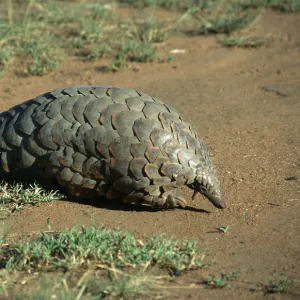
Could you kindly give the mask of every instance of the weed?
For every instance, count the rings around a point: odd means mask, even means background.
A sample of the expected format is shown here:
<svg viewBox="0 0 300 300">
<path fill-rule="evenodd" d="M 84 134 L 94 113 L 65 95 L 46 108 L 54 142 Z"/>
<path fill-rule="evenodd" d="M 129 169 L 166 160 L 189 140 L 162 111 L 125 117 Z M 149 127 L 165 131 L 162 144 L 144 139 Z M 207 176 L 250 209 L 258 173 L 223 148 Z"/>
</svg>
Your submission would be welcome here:
<svg viewBox="0 0 300 300">
<path fill-rule="evenodd" d="M 38 278 L 30 281 L 30 290 L 23 291 L 22 286 L 16 290 L 15 287 L 11 292 L 8 288 L 9 294 L 6 290 L 7 298 L 12 297 L 9 299 L 18 300 L 25 299 L 29 300 L 40 299 L 55 299 L 70 300 L 75 299 L 92 300 L 108 298 L 111 299 L 135 299 L 142 296 L 160 294 L 158 288 L 162 279 L 161 276 L 153 276 L 148 270 L 146 271 L 134 270 L 134 272 L 125 272 L 115 269 L 110 268 L 108 271 L 108 277 L 100 276 L 96 273 L 94 274 L 89 270 L 82 274 L 79 278 L 75 278 L 71 274 L 49 273 Z"/>
<path fill-rule="evenodd" d="M 204 261 L 204 255 L 197 250 L 195 241 L 183 241 L 180 243 L 172 238 L 168 238 L 163 235 L 155 237 L 145 237 L 145 242 L 136 239 L 133 234 L 126 232 L 121 232 L 120 229 L 105 229 L 103 226 L 99 228 L 94 227 L 88 228 L 83 226 L 80 232 L 76 227 L 53 234 L 39 233 L 38 237 L 25 242 L 20 242 L 14 245 L 10 245 L 5 251 L 0 263 L 10 269 L 28 270 L 33 269 L 56 268 L 68 269 L 83 265 L 88 266 L 93 262 L 108 265 L 113 265 L 118 268 L 127 266 L 146 265 L 150 264 L 162 267 L 166 267 L 171 270 L 183 271 L 189 269 L 199 268 L 207 265 Z"/>
<path fill-rule="evenodd" d="M 290 283 L 287 277 L 284 277 L 278 280 L 269 279 L 268 285 L 267 283 L 264 287 L 264 289 L 266 294 L 269 293 L 280 293 L 286 291 Z"/>
<path fill-rule="evenodd" d="M 287 12 L 298 11 L 300 6 L 298 0 L 255 0 L 241 1 L 218 0 L 214 1 L 206 0 L 191 0 L 187 1 L 177 0 L 143 0 L 135 1 L 127 0 L 119 1 L 119 3 L 141 8 L 148 6 L 178 10 L 178 18 L 168 22 L 146 17 L 136 20 L 132 17 L 126 20 L 116 14 L 112 8 L 98 3 L 87 4 L 80 1 L 74 1 L 66 5 L 61 5 L 61 1 L 54 0 L 48 1 L 36 1 L 32 0 L 24 2 L 22 9 L 15 9 L 12 0 L 8 0 L 0 16 L 0 73 L 4 73 L 14 58 L 21 58 L 24 63 L 19 65 L 30 75 L 45 75 L 62 63 L 62 57 L 73 55 L 78 55 L 91 59 L 101 58 L 106 56 L 112 58 L 111 64 L 104 69 L 116 71 L 130 65 L 130 61 L 141 62 L 147 62 L 155 60 L 159 56 L 156 44 L 166 41 L 171 33 L 180 31 L 184 33 L 195 34 L 213 34 L 224 33 L 229 34 L 252 24 L 266 7 Z M 220 42 L 227 47 L 258 47 L 266 43 L 265 38 L 253 37 L 230 37 Z"/>
<path fill-rule="evenodd" d="M 14 184 L 10 185 L 2 181 L 0 184 L 0 210 L 1 214 L 5 216 L 9 215 L 13 212 L 20 209 L 25 204 L 32 204 L 34 205 L 43 202 L 47 202 L 62 199 L 66 197 L 56 191 L 52 191 L 48 192 L 35 183 L 26 187 L 22 184 Z"/>
<path fill-rule="evenodd" d="M 85 41 L 87 43 L 91 43 L 89 44 L 100 42 L 103 38 L 103 28 L 101 24 L 89 19 L 84 19 L 82 23 L 80 35 L 81 39 Z"/>
<path fill-rule="evenodd" d="M 164 22 L 157 20 L 152 17 L 151 17 L 147 19 L 141 22 L 142 21 L 135 21 L 134 24 L 133 34 L 135 35 L 135 39 L 136 39 L 143 42 L 154 43 L 161 43 L 165 41 L 167 39 L 171 29 Z"/>
<path fill-rule="evenodd" d="M 127 65 L 127 61 L 125 57 L 125 56 L 118 54 L 115 56 L 114 56 L 112 60 L 110 65 L 106 68 L 103 69 L 105 70 L 118 71 L 125 67 Z"/>
<path fill-rule="evenodd" d="M 234 271 L 227 275 L 227 274 L 223 272 L 220 276 L 214 276 L 212 275 L 208 277 L 208 279 L 203 282 L 205 284 L 212 288 L 218 288 L 229 287 L 233 286 L 229 283 L 227 282 L 236 279 L 237 277 L 240 273 L 240 271 Z"/>
<path fill-rule="evenodd" d="M 109 275 L 110 281 L 106 286 L 105 290 L 105 294 L 109 294 L 113 297 L 128 299 L 139 296 L 149 295 L 150 292 L 157 291 L 163 276 L 153 276 L 150 272 L 143 269 L 139 270 L 135 270 L 132 272 L 128 273 L 115 269 L 109 268 Z"/>
<path fill-rule="evenodd" d="M 8 45 L 7 46 L 0 49 L 0 74 L 3 74 L 7 69 L 8 65 L 10 61 L 13 57 L 15 53 L 15 49 L 12 47 Z"/>
<path fill-rule="evenodd" d="M 228 232 L 228 231 L 232 226 L 231 224 L 226 226 L 222 225 L 217 229 L 221 232 L 226 233 Z"/>
<path fill-rule="evenodd" d="M 295 176 L 290 176 L 284 179 L 287 181 L 293 181 L 297 180 L 297 177 Z"/>
<path fill-rule="evenodd" d="M 151 7 L 157 7 L 174 10 L 179 12 L 183 12 L 191 8 L 204 6 L 209 1 L 205 0 L 190 0 L 186 1 L 180 0 L 131 0 L 119 0 L 118 2 L 125 6 L 128 6 L 137 8 L 142 9 L 140 8 Z"/>
<path fill-rule="evenodd" d="M 91 46 L 89 53 L 87 56 L 88 59 L 93 59 L 105 57 L 110 51 L 111 50 L 109 46 L 105 44 L 104 45 L 100 44 L 101 45 L 95 45 Z"/>
<path fill-rule="evenodd" d="M 214 2 L 206 1 L 202 2 L 202 7 L 196 7 L 191 9 L 186 12 L 186 15 L 189 15 L 196 19 L 198 23 L 198 28 L 194 33 L 200 34 L 204 34 L 211 33 L 215 34 L 220 33 L 230 33 L 238 30 L 244 28 L 254 22 L 261 13 L 264 8 L 265 7 L 261 7 L 255 10 L 251 10 L 243 11 L 238 9 L 238 7 L 223 0 L 218 0 Z"/>
<path fill-rule="evenodd" d="M 75 227 L 54 233 L 49 222 L 47 224 L 49 231 L 45 232 L 39 232 L 36 236 L 20 240 L 14 244 L 2 243 L 2 248 L 0 252 L 0 279 L 1 285 L 0 294 L 5 294 L 8 299 L 89 299 L 110 298 L 135 299 L 147 295 L 161 294 L 162 288 L 165 284 L 165 279 L 170 280 L 170 275 L 156 275 L 162 272 L 161 268 L 169 270 L 173 276 L 187 270 L 198 269 L 209 265 L 213 262 L 204 262 L 204 256 L 201 249 L 196 247 L 196 242 L 192 240 L 179 241 L 165 235 L 155 236 L 144 236 L 143 240 L 138 239 L 131 233 L 118 229 L 106 229 L 102 226 L 89 228 L 82 226 L 80 231 Z M 12 282 L 16 283 L 12 289 Z"/>
<path fill-rule="evenodd" d="M 225 47 L 238 47 L 251 48 L 255 48 L 260 47 L 264 45 L 269 41 L 270 41 L 270 38 L 261 36 L 230 36 L 220 41 L 221 45 Z"/>
<path fill-rule="evenodd" d="M 300 2 L 297 0 L 272 0 L 274 1 L 270 1 L 269 7 L 273 9 L 278 10 L 283 12 L 288 13 L 298 12 L 300 9 Z"/>
<path fill-rule="evenodd" d="M 298 0 L 270 0 L 266 1 L 258 0 L 248 0 L 248 1 L 240 3 L 238 4 L 245 8 L 243 9 L 256 8 L 260 7 L 263 5 L 274 10 L 277 10 L 286 13 L 291 13 L 296 12 L 300 10 L 300 4 Z M 266 3 L 264 5 L 263 1 L 264 2 Z"/>
<path fill-rule="evenodd" d="M 44 75 L 48 73 L 52 70 L 59 66 L 62 60 L 58 55 L 52 48 L 51 38 L 47 37 L 46 39 L 44 38 L 36 39 L 22 42 L 20 50 L 20 54 L 25 54 L 29 58 L 27 64 L 27 70 L 29 74 L 34 75 Z"/>
<path fill-rule="evenodd" d="M 147 42 L 141 42 L 134 40 L 128 40 L 126 44 L 123 46 L 122 44 L 122 48 L 121 53 L 123 51 L 128 54 L 127 55 L 129 61 L 136 62 L 150 62 L 154 60 L 156 58 L 157 54 L 157 48 L 152 45 L 151 43 Z"/>
</svg>

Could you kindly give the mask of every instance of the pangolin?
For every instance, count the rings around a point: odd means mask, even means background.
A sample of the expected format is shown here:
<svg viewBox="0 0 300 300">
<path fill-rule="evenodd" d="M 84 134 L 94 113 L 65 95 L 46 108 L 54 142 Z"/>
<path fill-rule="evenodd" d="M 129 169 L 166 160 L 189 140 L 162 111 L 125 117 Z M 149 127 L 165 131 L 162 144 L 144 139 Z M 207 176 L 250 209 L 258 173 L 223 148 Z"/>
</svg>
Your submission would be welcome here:
<svg viewBox="0 0 300 300">
<path fill-rule="evenodd" d="M 73 86 L 61 88 L 48 92 L 15 106 L 0 114 L 0 167 L 7 173 L 24 167 L 27 171 L 38 169 L 44 177 L 57 181 L 59 185 L 64 186 L 70 195 L 91 197 L 104 196 L 109 199 L 120 198 L 123 202 L 138 205 L 145 204 L 164 208 L 185 207 L 188 202 L 176 193 L 178 187 L 185 185 L 194 191 L 194 195 L 198 192 L 205 196 L 216 208 L 224 208 L 225 206 L 215 168 L 205 145 L 191 125 L 180 115 L 176 109 L 155 97 L 150 96 L 140 91 L 126 88 L 98 86 Z"/>
</svg>

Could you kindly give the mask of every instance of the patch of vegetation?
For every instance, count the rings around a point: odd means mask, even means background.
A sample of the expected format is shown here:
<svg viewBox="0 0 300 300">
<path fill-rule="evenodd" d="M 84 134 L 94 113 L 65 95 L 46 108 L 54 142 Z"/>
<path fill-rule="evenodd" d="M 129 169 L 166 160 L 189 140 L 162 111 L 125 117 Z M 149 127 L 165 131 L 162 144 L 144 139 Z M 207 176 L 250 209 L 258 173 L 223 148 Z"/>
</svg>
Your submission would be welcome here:
<svg viewBox="0 0 300 300">
<path fill-rule="evenodd" d="M 297 180 L 297 177 L 295 176 L 290 176 L 284 179 L 287 181 L 293 181 Z"/>
<path fill-rule="evenodd" d="M 157 7 L 179 11 L 184 11 L 188 9 L 199 5 L 199 4 L 204 1 L 194 0 L 119 0 L 118 2 L 123 5 L 141 9 L 141 8 L 152 7 Z"/>
<path fill-rule="evenodd" d="M 206 0 L 119 0 L 118 2 L 123 5 L 132 7 L 136 8 L 155 7 L 159 7 L 168 9 L 172 9 L 178 11 L 184 11 L 198 7 L 208 7 L 212 1 Z M 253 8 L 258 8 L 265 7 L 280 11 L 289 13 L 292 12 L 297 12 L 300 8 L 300 4 L 298 0 L 249 0 L 247 1 L 235 1 L 230 4 L 241 6 L 246 9 Z M 226 2 L 226 0 L 216 0 L 215 2 Z"/>
<path fill-rule="evenodd" d="M 220 276 L 216 276 L 212 275 L 207 278 L 203 283 L 210 287 L 211 288 L 217 288 L 232 287 L 232 285 L 227 281 L 231 281 L 237 278 L 240 273 L 240 271 L 234 271 L 229 274 L 227 276 L 227 274 L 223 272 Z"/>
<path fill-rule="evenodd" d="M 126 18 L 118 13 L 118 8 L 110 4 L 92 3 L 85 1 L 62 2 L 57 0 L 42 1 L 34 0 L 20 2 L 11 0 L 7 0 L 4 5 L 4 9 L 0 15 L 0 73 L 4 73 L 12 63 L 18 66 L 17 72 L 32 75 L 44 75 L 57 67 L 69 56 L 79 56 L 86 59 L 108 58 L 112 61 L 102 70 L 111 70 L 116 71 L 128 66 L 133 62 L 149 62 L 157 59 L 161 60 L 161 55 L 158 50 L 158 44 L 166 41 L 172 32 L 181 32 L 187 34 L 230 34 L 246 27 L 255 22 L 265 8 L 269 8 L 287 12 L 299 11 L 300 4 L 298 0 L 256 0 L 240 1 L 218 0 L 214 1 L 206 0 L 140 0 L 136 1 L 128 0 L 119 1 L 120 4 L 132 7 L 143 8 L 149 6 L 176 10 L 178 15 L 171 20 L 160 20 L 139 14 L 139 18 L 131 16 Z M 223 45 L 229 47 L 257 47 L 265 43 L 262 39 L 246 37 L 234 38 L 224 39 Z"/>
<path fill-rule="evenodd" d="M 257 8 L 262 6 L 264 1 L 267 8 L 271 8 L 271 9 L 280 11 L 286 13 L 291 13 L 296 12 L 300 10 L 300 2 L 297 0 L 266 0 L 268 1 L 260 0 L 249 0 L 245 2 L 241 2 L 240 5 L 244 7 L 246 9 L 253 8 Z"/>
<path fill-rule="evenodd" d="M 7 299 L 19 300 L 24 299 L 28 300 L 39 299 L 61 299 L 66 300 L 81 299 L 86 300 L 107 299 L 134 299 L 145 296 L 160 296 L 163 294 L 160 288 L 164 278 L 164 276 L 153 275 L 149 270 L 134 270 L 130 272 L 126 272 L 116 269 L 109 268 L 106 273 L 102 272 L 93 272 L 89 270 L 85 272 L 80 276 L 74 276 L 70 273 L 63 274 L 59 273 L 49 273 L 46 275 L 42 274 L 32 280 L 23 280 L 23 286 L 18 286 L 13 289 L 5 288 L 3 293 Z"/>
<path fill-rule="evenodd" d="M 82 226 L 80 231 L 75 227 L 59 232 L 52 232 L 50 224 L 48 232 L 39 232 L 37 236 L 11 244 L 2 242 L 2 246 L 0 254 L 0 280 L 2 288 L 2 293 L 10 299 L 36 299 L 37 295 L 50 299 L 54 295 L 58 299 L 94 299 L 114 297 L 128 299 L 148 294 L 161 289 L 163 285 L 175 275 L 180 274 L 185 271 L 202 268 L 211 265 L 210 261 L 204 262 L 203 250 L 196 247 L 196 242 L 192 240 L 179 241 L 164 235 L 156 236 L 145 236 L 143 240 L 135 238 L 134 234 L 116 229 L 107 229 L 103 226 L 90 228 Z M 26 290 L 27 297 L 21 290 L 27 286 L 18 284 L 11 287 L 12 282 L 28 283 L 31 291 Z M 169 275 L 159 275 L 167 270 Z M 16 291 L 16 298 L 10 297 Z"/>
<path fill-rule="evenodd" d="M 7 10 L 7 15 L 0 18 L 0 45 L 1 49 L 0 54 L 0 71 L 3 73 L 7 68 L 10 61 L 14 58 L 19 57 L 26 63 L 20 63 L 21 67 L 25 66 L 25 72 L 34 75 L 42 75 L 47 73 L 58 66 L 62 62 L 62 58 L 60 57 L 56 47 L 53 47 L 55 44 L 54 34 L 44 24 L 40 22 L 32 15 L 30 13 L 34 1 L 29 1 L 27 8 L 22 16 L 15 16 L 13 8 L 12 1 L 7 1 L 8 5 Z"/>
<path fill-rule="evenodd" d="M 222 46 L 227 47 L 237 47 L 242 48 L 240 47 L 247 48 L 255 48 L 260 47 L 267 44 L 270 40 L 271 39 L 265 36 L 230 36 L 220 41 L 219 41 Z"/>
<path fill-rule="evenodd" d="M 52 70 L 59 66 L 62 60 L 58 55 L 58 54 L 55 50 L 57 49 L 52 49 L 53 45 L 53 38 L 49 37 L 46 38 L 42 37 L 37 39 L 26 41 L 22 41 L 20 49 L 20 55 L 25 55 L 27 58 L 27 62 L 26 67 L 29 74 L 34 75 L 44 75 L 48 73 Z"/>
<path fill-rule="evenodd" d="M 290 284 L 290 283 L 287 277 L 284 277 L 278 280 L 270 279 L 268 283 L 264 286 L 264 290 L 266 294 L 269 293 L 281 293 L 286 291 Z"/>
<path fill-rule="evenodd" d="M 226 226 L 225 225 L 221 225 L 218 229 L 220 231 L 224 233 L 227 233 L 232 226 L 232 224 Z"/>
<path fill-rule="evenodd" d="M 270 2 L 269 7 L 273 9 L 288 13 L 291 13 L 300 11 L 300 2 L 297 0 L 274 0 Z"/>
<path fill-rule="evenodd" d="M 194 29 L 190 30 L 192 34 L 214 34 L 225 33 L 227 34 L 244 28 L 248 26 L 253 23 L 265 8 L 265 6 L 263 5 L 259 7 L 245 10 L 240 7 L 236 1 L 236 3 L 224 0 L 211 1 L 207 0 L 202 0 L 200 4 L 189 9 L 185 13 L 181 19 L 192 18 L 197 21 L 193 23 L 192 22 Z"/>
<path fill-rule="evenodd" d="M 115 32 L 115 39 L 119 41 L 114 50 L 114 55 L 109 66 L 103 69 L 106 70 L 118 71 L 126 66 L 130 66 L 134 62 L 151 62 L 160 58 L 162 54 L 157 51 L 157 44 L 165 41 L 169 35 L 170 29 L 164 25 L 164 23 L 151 17 L 142 21 L 135 20 L 131 23 L 126 25 L 122 24 L 119 25 L 120 28 Z"/>
<path fill-rule="evenodd" d="M 21 209 L 23 205 L 28 204 L 35 205 L 39 203 L 46 202 L 50 202 L 50 201 L 63 199 L 66 197 L 57 191 L 47 191 L 43 189 L 43 188 L 36 184 L 30 184 L 28 187 L 20 183 L 13 184 L 11 185 L 3 181 L 0 184 L 0 217 L 4 218 L 8 216 L 15 211 Z"/>
<path fill-rule="evenodd" d="M 144 18 L 133 22 L 132 19 L 122 20 L 111 7 L 100 4 L 74 3 L 63 5 L 59 1 L 53 0 L 45 2 L 35 1 L 29 1 L 23 11 L 14 9 L 14 2 L 10 0 L 6 10 L 6 14 L 0 17 L 0 71 L 4 72 L 12 60 L 16 58 L 22 59 L 22 68 L 18 71 L 33 75 L 45 75 L 55 68 L 69 55 L 77 55 L 89 59 L 103 58 L 107 56 L 112 59 L 112 69 L 117 70 L 123 68 L 131 61 L 140 62 L 146 62 L 153 61 L 157 56 L 157 47 L 153 45 L 165 41 L 168 37 L 169 28 L 162 22 L 151 17 Z"/>
<path fill-rule="evenodd" d="M 49 234 L 40 232 L 38 237 L 25 242 L 21 242 L 15 245 L 11 245 L 5 249 L 1 258 L 1 265 L 8 269 L 17 269 L 21 270 L 38 269 L 42 269 L 46 267 L 67 269 L 84 265 L 88 266 L 91 261 L 108 265 L 113 265 L 119 268 L 129 266 L 134 267 L 138 265 L 152 264 L 167 268 L 172 271 L 180 272 L 191 269 L 199 268 L 208 265 L 204 263 L 204 255 L 200 254 L 202 250 L 196 250 L 196 241 L 183 241 L 181 244 L 177 241 L 171 238 L 166 238 L 166 236 L 146 237 L 144 242 L 136 239 L 133 234 L 127 232 L 123 232 L 118 229 L 106 229 L 103 227 L 97 228 L 93 226 L 90 228 L 83 226 L 80 231 L 75 227 L 53 234 Z"/>
</svg>

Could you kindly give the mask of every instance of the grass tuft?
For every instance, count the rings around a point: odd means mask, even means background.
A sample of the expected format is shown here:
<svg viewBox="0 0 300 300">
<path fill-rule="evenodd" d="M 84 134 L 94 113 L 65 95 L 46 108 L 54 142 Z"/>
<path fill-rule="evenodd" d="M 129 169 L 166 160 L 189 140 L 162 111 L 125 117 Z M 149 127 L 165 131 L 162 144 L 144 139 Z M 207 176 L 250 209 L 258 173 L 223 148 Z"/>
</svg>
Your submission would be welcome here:
<svg viewBox="0 0 300 300">
<path fill-rule="evenodd" d="M 172 238 L 168 238 L 164 235 L 153 237 L 146 237 L 144 242 L 136 239 L 133 234 L 127 232 L 123 232 L 118 229 L 106 229 L 103 227 L 98 228 L 94 227 L 89 228 L 83 226 L 80 232 L 76 227 L 53 234 L 48 234 L 40 232 L 38 237 L 31 240 L 7 247 L 1 260 L 1 264 L 10 269 L 28 270 L 33 269 L 42 269 L 46 267 L 68 269 L 80 266 L 88 266 L 91 261 L 102 264 L 109 265 L 113 265 L 118 268 L 129 266 L 134 267 L 138 265 L 147 265 L 149 264 L 167 268 L 172 271 L 179 273 L 186 270 L 200 268 L 208 265 L 210 263 L 204 263 L 204 256 L 201 251 L 196 249 L 196 241 L 183 241 L 180 243 Z"/>
<path fill-rule="evenodd" d="M 219 231 L 223 233 L 227 233 L 232 226 L 232 224 L 228 225 L 227 226 L 225 225 L 221 225 L 218 229 Z"/>
<path fill-rule="evenodd" d="M 287 277 L 284 277 L 278 280 L 269 279 L 269 283 L 264 286 L 264 290 L 266 294 L 269 293 L 281 293 L 286 291 L 290 284 L 290 283 Z"/>
<path fill-rule="evenodd" d="M 32 0 L 21 3 L 22 9 L 12 0 L 7 0 L 0 16 L 0 73 L 4 74 L 7 69 L 14 65 L 17 73 L 24 73 L 30 75 L 44 75 L 56 68 L 69 56 L 79 56 L 86 59 L 96 59 L 107 58 L 112 60 L 106 67 L 99 69 L 117 71 L 126 67 L 130 67 L 132 62 L 170 61 L 161 58 L 162 54 L 159 50 L 159 44 L 165 42 L 172 33 L 179 32 L 190 34 L 215 34 L 224 33 L 228 34 L 253 24 L 265 8 L 279 9 L 282 11 L 291 12 L 299 10 L 298 0 L 287 0 L 283 1 L 271 0 L 250 0 L 245 2 L 224 0 L 211 1 L 207 0 L 191 0 L 187 1 L 177 0 L 140 0 L 136 1 L 126 0 L 118 2 L 126 6 L 143 8 L 148 6 L 176 10 L 178 16 L 163 20 L 152 17 L 141 17 L 140 13 L 137 18 L 132 15 L 125 17 L 120 14 L 118 7 L 110 4 L 90 3 L 83 1 L 76 1 L 65 3 L 57 0 L 43 1 Z M 228 47 L 258 47 L 264 43 L 263 39 L 245 38 L 235 38 L 225 39 L 222 44 Z"/>
<path fill-rule="evenodd" d="M 42 38 L 26 41 L 21 42 L 20 54 L 24 54 L 27 58 L 27 62 L 26 66 L 27 70 L 30 75 L 44 75 L 48 73 L 54 69 L 59 66 L 63 59 L 59 57 L 56 51 L 52 49 L 52 44 L 53 38 L 48 37 L 46 38 Z"/>
<path fill-rule="evenodd" d="M 260 7 L 264 4 L 261 2 L 266 2 L 266 7 L 275 10 L 280 11 L 284 13 L 291 13 L 298 12 L 300 9 L 300 2 L 297 0 L 270 0 L 266 1 L 260 0 L 248 0 L 248 1 L 240 3 L 238 4 L 245 8 L 243 9 L 256 8 Z"/>
<path fill-rule="evenodd" d="M 223 39 L 219 41 L 220 44 L 225 47 L 230 47 L 249 48 L 257 48 L 266 45 L 270 40 L 270 38 L 266 36 L 230 36 L 228 37 Z"/>
<path fill-rule="evenodd" d="M 163 293 L 159 290 L 162 280 L 162 276 L 154 276 L 148 271 L 134 270 L 130 272 L 124 272 L 120 270 L 110 268 L 107 272 L 107 277 L 90 270 L 86 271 L 80 276 L 75 276 L 69 273 L 64 274 L 58 273 L 54 274 L 52 273 L 44 274 L 28 281 L 22 280 L 30 285 L 29 290 L 25 289 L 24 285 L 12 290 L 8 288 L 5 289 L 7 299 L 19 300 L 24 299 L 58 299 L 67 300 L 80 299 L 84 300 L 109 299 L 135 299 L 140 297 L 161 295 Z"/>
<path fill-rule="evenodd" d="M 197 29 L 192 29 L 190 33 L 199 34 L 216 34 L 225 33 L 227 34 L 244 28 L 255 22 L 265 8 L 264 5 L 252 9 L 244 10 L 234 3 L 224 0 L 211 1 L 207 0 L 202 0 L 199 5 L 191 8 L 186 11 L 183 18 L 191 17 L 197 21 L 195 28 Z"/>
<path fill-rule="evenodd" d="M 48 223 L 49 232 L 40 232 L 35 236 L 25 240 L 23 239 L 13 244 L 7 244 L 3 239 L 0 254 L 0 295 L 5 295 L 7 299 L 100 299 L 104 298 L 115 299 L 135 299 L 146 296 L 160 296 L 165 289 L 168 281 L 185 271 L 202 268 L 211 265 L 210 261 L 204 262 L 203 250 L 196 247 L 196 242 L 192 240 L 179 241 L 165 235 L 155 236 L 144 236 L 143 240 L 135 238 L 134 234 L 118 229 L 107 229 L 103 226 L 99 227 L 93 226 L 89 228 L 82 226 L 80 231 L 75 227 L 54 233 Z M 168 275 L 160 275 L 166 272 L 168 270 Z"/>
<path fill-rule="evenodd" d="M 227 275 L 227 274 L 223 272 L 220 276 L 216 276 L 212 275 L 207 278 L 203 283 L 210 287 L 211 288 L 217 288 L 232 287 L 231 283 L 227 282 L 236 279 L 240 273 L 240 271 L 234 271 Z"/>
<path fill-rule="evenodd" d="M 9 184 L 3 181 L 0 184 L 0 215 L 3 219 L 8 216 L 15 211 L 21 209 L 23 205 L 28 204 L 35 205 L 39 203 L 46 202 L 50 202 L 50 201 L 63 199 L 66 197 L 57 191 L 47 191 L 42 188 L 36 184 L 30 184 L 28 187 L 20 183 L 14 184 Z"/>
</svg>

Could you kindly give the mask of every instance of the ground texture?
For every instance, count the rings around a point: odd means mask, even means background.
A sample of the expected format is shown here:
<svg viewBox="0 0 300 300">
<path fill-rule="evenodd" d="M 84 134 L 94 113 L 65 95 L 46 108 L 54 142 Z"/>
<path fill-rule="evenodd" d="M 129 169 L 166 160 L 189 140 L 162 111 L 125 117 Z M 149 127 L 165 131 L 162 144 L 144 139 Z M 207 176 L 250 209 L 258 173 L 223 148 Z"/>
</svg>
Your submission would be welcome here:
<svg viewBox="0 0 300 300">
<path fill-rule="evenodd" d="M 226 210 L 218 210 L 212 207 L 209 202 L 199 195 L 194 201 L 190 200 L 187 208 L 163 211 L 139 210 L 117 207 L 110 203 L 95 201 L 91 203 L 76 203 L 68 201 L 56 201 L 35 206 L 27 206 L 4 221 L 9 234 L 29 233 L 47 229 L 45 220 L 50 219 L 53 229 L 58 230 L 77 224 L 89 224 L 92 216 L 96 225 L 119 226 L 123 229 L 133 230 L 139 235 L 145 234 L 167 233 L 183 239 L 195 238 L 201 247 L 209 248 L 208 259 L 216 259 L 216 265 L 206 270 L 195 271 L 179 278 L 177 282 L 196 283 L 206 274 L 242 270 L 238 280 L 231 289 L 207 289 L 197 285 L 193 288 L 173 288 L 170 298 L 188 299 L 299 299 L 299 292 L 264 296 L 258 286 L 269 277 L 284 275 L 294 279 L 300 279 L 300 92 L 300 14 L 285 15 L 267 11 L 256 26 L 259 33 L 275 35 L 279 37 L 269 46 L 257 49 L 226 49 L 216 44 L 214 37 L 172 37 L 160 47 L 167 51 L 174 49 L 184 49 L 185 53 L 177 55 L 173 62 L 139 64 L 134 68 L 112 73 L 103 73 L 99 71 L 103 61 L 84 62 L 78 58 L 69 59 L 53 72 L 42 77 L 19 77 L 9 70 L 0 81 L 1 111 L 49 90 L 70 85 L 108 85 L 135 88 L 160 98 L 175 107 L 192 123 L 209 148 L 220 175 L 220 179 L 227 206 Z M 228 233 L 222 234 L 216 228 L 232 224 Z M 191 192 L 183 190 L 182 194 L 186 199 L 191 199 Z"/>
</svg>

